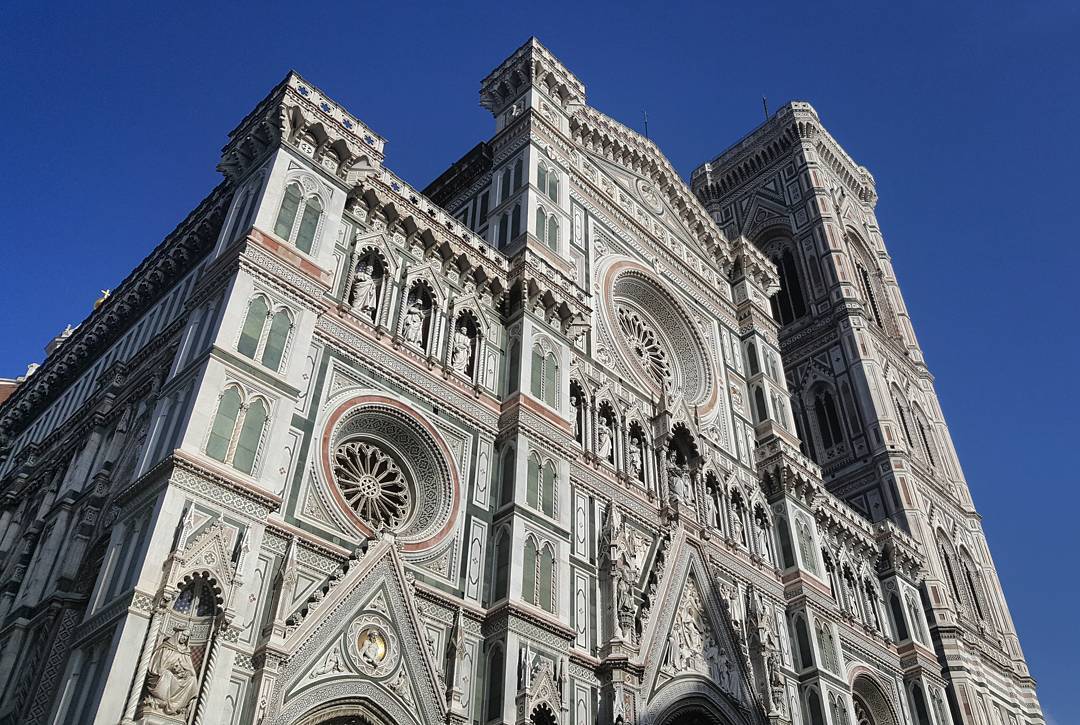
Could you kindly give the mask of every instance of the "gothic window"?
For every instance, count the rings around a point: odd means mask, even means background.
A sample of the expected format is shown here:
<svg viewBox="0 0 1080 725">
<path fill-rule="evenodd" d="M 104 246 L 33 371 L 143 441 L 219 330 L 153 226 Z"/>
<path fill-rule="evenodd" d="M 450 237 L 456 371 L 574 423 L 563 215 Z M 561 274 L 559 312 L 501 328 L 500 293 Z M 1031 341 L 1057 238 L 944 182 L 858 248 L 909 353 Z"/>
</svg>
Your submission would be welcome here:
<svg viewBox="0 0 1080 725">
<path fill-rule="evenodd" d="M 822 440 L 822 447 L 827 450 L 843 441 L 843 435 L 835 400 L 831 391 L 823 389 L 815 396 L 814 403 L 819 432 Z"/>
<path fill-rule="evenodd" d="M 756 345 L 752 342 L 750 342 L 747 347 L 747 351 L 749 372 L 751 376 L 757 375 L 760 371 L 760 365 Z"/>
<path fill-rule="evenodd" d="M 249 304 L 247 313 L 237 345 L 237 351 L 246 357 L 258 360 L 266 367 L 277 372 L 280 368 L 287 342 L 293 326 L 291 314 L 284 308 L 280 308 L 271 315 L 266 297 L 257 295 Z"/>
<path fill-rule="evenodd" d="M 903 406 L 899 402 L 898 400 L 894 399 L 894 404 L 897 410 L 901 425 L 905 441 L 910 444 L 911 440 L 910 430 L 908 424 L 906 412 Z"/>
<path fill-rule="evenodd" d="M 475 219 L 475 224 L 478 229 L 486 223 L 489 206 L 489 191 L 486 190 L 480 194 L 479 201 L 479 207 L 477 215 Z"/>
<path fill-rule="evenodd" d="M 916 417 L 916 426 L 919 433 L 921 442 L 928 462 L 931 466 L 935 466 L 936 464 L 926 426 L 921 418 Z"/>
<path fill-rule="evenodd" d="M 558 403 L 559 364 L 554 353 L 546 350 L 539 344 L 535 344 L 533 348 L 532 357 L 531 383 L 530 390 L 532 395 L 552 407 L 557 407 Z"/>
<path fill-rule="evenodd" d="M 846 414 L 847 421 L 849 429 L 852 435 L 856 435 L 860 433 L 862 429 L 857 410 L 855 406 L 850 386 L 846 380 L 841 383 L 841 396 Z"/>
<path fill-rule="evenodd" d="M 534 234 L 538 240 L 545 243 L 553 250 L 558 250 L 559 234 L 559 224 L 555 214 L 548 214 L 546 210 L 542 207 L 538 207 L 535 216 Z"/>
<path fill-rule="evenodd" d="M 538 560 L 537 562 L 538 548 L 535 539 L 530 536 L 526 538 L 524 548 L 522 570 L 522 599 L 531 604 L 536 604 L 536 591 Z"/>
<path fill-rule="evenodd" d="M 810 719 L 811 725 L 825 725 L 825 718 L 820 698 L 816 690 L 811 689 L 808 698 L 808 703 L 810 714 Z"/>
<path fill-rule="evenodd" d="M 508 361 L 507 366 L 507 392 L 508 394 L 518 390 L 518 378 L 520 373 L 521 341 L 515 338 L 511 341 Z"/>
<path fill-rule="evenodd" d="M 918 606 L 913 595 L 910 592 L 905 594 L 905 599 L 913 636 L 913 638 L 926 645 L 925 634 L 923 630 Z"/>
<path fill-rule="evenodd" d="M 550 517 L 554 517 L 556 509 L 555 505 L 557 492 L 556 488 L 557 484 L 557 478 L 554 465 L 551 461 L 547 461 L 543 467 L 541 505 L 541 509 L 543 513 Z"/>
<path fill-rule="evenodd" d="M 889 606 L 892 617 L 897 639 L 897 641 L 902 641 L 909 638 L 909 634 L 904 613 L 899 598 L 895 592 L 889 594 Z"/>
<path fill-rule="evenodd" d="M 495 573 L 491 597 L 492 602 L 498 601 L 508 596 L 509 587 L 509 575 L 511 547 L 512 543 L 508 528 L 504 527 L 497 532 L 495 539 L 494 569 Z"/>
<path fill-rule="evenodd" d="M 781 288 L 771 299 L 771 304 L 774 317 L 781 323 L 785 325 L 805 315 L 806 308 L 798 272 L 794 256 L 789 248 L 785 248 L 781 254 L 772 260 L 777 267 L 779 275 Z"/>
<path fill-rule="evenodd" d="M 554 613 L 555 609 L 554 593 L 555 589 L 554 584 L 555 569 L 554 564 L 554 552 L 551 544 L 545 544 L 540 554 L 539 568 L 538 572 L 539 580 L 538 606 L 549 612 Z"/>
<path fill-rule="evenodd" d="M 822 623 L 818 625 L 817 631 L 818 647 L 822 654 L 822 664 L 825 669 L 833 672 L 837 672 L 836 661 L 836 655 L 834 645 L 834 640 L 828 624 Z"/>
<path fill-rule="evenodd" d="M 534 509 L 539 510 L 540 484 L 541 474 L 540 470 L 541 466 L 539 459 L 536 455 L 531 455 L 528 462 L 527 483 L 526 503 Z"/>
<path fill-rule="evenodd" d="M 780 518 L 777 523 L 783 567 L 787 568 L 796 566 L 792 541 L 788 523 L 786 519 Z"/>
<path fill-rule="evenodd" d="M 322 216 L 323 204 L 320 198 L 313 193 L 305 194 L 300 182 L 292 181 L 286 187 L 273 232 L 279 237 L 293 244 L 306 254 L 312 251 Z"/>
<path fill-rule="evenodd" d="M 671 364 L 666 351 L 652 325 L 636 312 L 626 306 L 619 306 L 616 311 L 620 329 L 623 333 L 641 368 L 659 385 L 664 388 L 669 388 L 672 380 Z"/>
<path fill-rule="evenodd" d="M 916 718 L 916 725 L 932 725 L 932 724 L 920 681 L 917 680 L 911 684 L 910 690 Z"/>
<path fill-rule="evenodd" d="M 500 204 L 506 201 L 509 197 L 511 189 L 511 170 L 508 166 L 503 172 L 500 185 Z"/>
<path fill-rule="evenodd" d="M 505 247 L 510 238 L 510 217 L 508 213 L 504 212 L 499 217 L 496 240 L 498 248 Z"/>
<path fill-rule="evenodd" d="M 516 239 L 520 235 L 521 229 L 521 208 L 520 204 L 515 204 L 511 213 L 510 230 L 510 240 Z"/>
<path fill-rule="evenodd" d="M 500 489 L 499 504 L 500 506 L 508 504 L 512 502 L 514 498 L 514 486 L 516 458 L 514 449 L 510 448 L 504 455 L 501 475 L 500 480 Z"/>
<path fill-rule="evenodd" d="M 488 658 L 487 682 L 486 721 L 497 720 L 502 723 L 502 713 L 504 670 L 504 655 L 501 647 L 494 646 Z"/>
<path fill-rule="evenodd" d="M 514 164 L 513 177 L 513 187 L 515 191 L 521 187 L 523 174 L 523 159 L 520 157 L 516 159 Z"/>
<path fill-rule="evenodd" d="M 954 599 L 959 607 L 964 602 L 964 598 L 962 597 L 955 577 L 953 565 L 948 546 L 945 542 L 939 540 L 939 553 L 944 571 L 949 582 Z"/>
<path fill-rule="evenodd" d="M 754 401 L 755 423 L 761 423 L 769 418 L 769 414 L 764 392 L 760 386 L 754 386 Z"/>
<path fill-rule="evenodd" d="M 879 328 L 883 328 L 882 319 L 879 310 L 869 274 L 861 264 L 857 264 L 858 271 L 866 300 L 872 314 L 873 319 Z"/>
<path fill-rule="evenodd" d="M 247 474 L 252 473 L 268 417 L 268 405 L 259 397 L 246 402 L 242 391 L 236 385 L 230 385 L 221 396 L 205 450 L 209 457 L 230 465 Z"/>
<path fill-rule="evenodd" d="M 546 194 L 551 201 L 559 203 L 559 178 L 555 170 L 548 167 L 544 162 L 538 165 L 538 176 L 537 185 L 542 193 Z"/>
</svg>

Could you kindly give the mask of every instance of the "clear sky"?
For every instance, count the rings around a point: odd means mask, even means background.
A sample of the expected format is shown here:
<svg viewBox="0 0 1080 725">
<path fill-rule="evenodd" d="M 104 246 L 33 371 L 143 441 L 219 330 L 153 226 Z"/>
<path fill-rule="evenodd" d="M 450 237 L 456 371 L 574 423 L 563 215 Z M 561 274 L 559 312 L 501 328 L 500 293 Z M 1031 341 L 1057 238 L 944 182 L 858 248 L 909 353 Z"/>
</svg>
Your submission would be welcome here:
<svg viewBox="0 0 1080 725">
<path fill-rule="evenodd" d="M 761 122 L 763 94 L 772 108 L 792 98 L 811 101 L 831 134 L 878 179 L 877 213 L 969 481 L 1045 708 L 1058 725 L 1080 722 L 1075 657 L 1080 648 L 1074 564 L 1078 554 L 1077 389 L 1078 354 L 1076 201 L 1071 186 L 1080 165 L 1076 125 L 1080 111 L 1080 3 L 737 3 L 540 3 L 432 4 L 384 3 L 172 3 L 173 13 L 154 12 L 159 3 L 4 3 L 0 16 L 0 132 L 6 150 L 0 233 L 0 376 L 19 376 L 55 333 L 84 319 L 100 289 L 113 287 L 221 178 L 214 168 L 228 131 L 293 67 L 388 139 L 387 164 L 420 188 L 492 130 L 492 118 L 478 104 L 479 81 L 530 35 L 537 35 L 586 85 L 590 104 L 635 128 L 648 111 L 650 134 L 684 176 Z"/>
</svg>

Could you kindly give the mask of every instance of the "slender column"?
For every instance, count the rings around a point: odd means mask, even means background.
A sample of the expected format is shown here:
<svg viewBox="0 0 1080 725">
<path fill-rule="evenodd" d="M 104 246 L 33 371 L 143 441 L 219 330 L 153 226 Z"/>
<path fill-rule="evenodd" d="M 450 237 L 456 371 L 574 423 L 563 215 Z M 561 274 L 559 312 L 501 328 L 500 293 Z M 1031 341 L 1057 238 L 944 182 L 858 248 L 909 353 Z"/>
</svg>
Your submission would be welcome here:
<svg viewBox="0 0 1080 725">
<path fill-rule="evenodd" d="M 171 594 L 163 593 L 151 616 L 144 642 L 138 658 L 133 681 L 130 687 L 123 717 L 121 721 L 122 725 L 128 725 L 134 722 L 136 712 L 141 695 L 152 651 L 157 641 L 164 613 L 172 598 Z"/>
</svg>

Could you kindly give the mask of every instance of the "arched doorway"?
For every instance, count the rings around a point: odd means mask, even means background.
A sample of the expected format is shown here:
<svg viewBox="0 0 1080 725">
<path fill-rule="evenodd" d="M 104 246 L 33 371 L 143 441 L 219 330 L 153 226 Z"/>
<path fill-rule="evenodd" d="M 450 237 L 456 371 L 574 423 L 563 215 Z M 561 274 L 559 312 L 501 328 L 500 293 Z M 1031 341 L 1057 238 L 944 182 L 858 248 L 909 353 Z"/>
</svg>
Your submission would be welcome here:
<svg viewBox="0 0 1080 725">
<path fill-rule="evenodd" d="M 343 703 L 335 705 L 330 705 L 317 711 L 302 719 L 297 725 L 396 725 L 394 721 L 379 712 L 376 708 L 365 703 Z"/>
<path fill-rule="evenodd" d="M 658 721 L 661 725 L 734 725 L 734 721 L 724 715 L 715 707 L 703 699 L 689 697 L 679 701 L 665 712 L 663 717 Z"/>
<path fill-rule="evenodd" d="M 895 716 L 893 708 L 882 687 L 872 678 L 864 674 L 859 674 L 852 683 L 852 697 L 857 725 L 895 725 L 899 721 Z"/>
</svg>

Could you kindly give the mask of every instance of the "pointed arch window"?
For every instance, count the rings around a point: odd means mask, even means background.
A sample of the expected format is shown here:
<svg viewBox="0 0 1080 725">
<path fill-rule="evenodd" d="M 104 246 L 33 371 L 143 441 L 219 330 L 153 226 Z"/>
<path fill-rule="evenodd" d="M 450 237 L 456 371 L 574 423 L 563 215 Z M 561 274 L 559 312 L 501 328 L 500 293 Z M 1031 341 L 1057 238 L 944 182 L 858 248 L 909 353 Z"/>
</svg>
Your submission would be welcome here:
<svg viewBox="0 0 1080 725">
<path fill-rule="evenodd" d="M 828 449 L 842 442 L 843 438 L 836 402 L 831 391 L 824 389 L 815 396 L 815 410 L 819 431 L 822 438 L 823 448 Z"/>
<path fill-rule="evenodd" d="M 538 574 L 539 578 L 538 605 L 546 611 L 555 612 L 554 601 L 554 552 L 551 544 L 545 544 L 540 554 Z"/>
<path fill-rule="evenodd" d="M 521 229 L 521 208 L 520 204 L 515 204 L 511 213 L 510 230 L 510 240 L 516 239 L 520 235 Z"/>
<path fill-rule="evenodd" d="M 550 214 L 542 207 L 538 207 L 535 215 L 534 234 L 537 239 L 547 244 L 552 249 L 557 251 L 559 242 L 559 225 L 557 217 L 554 213 Z"/>
<path fill-rule="evenodd" d="M 538 167 L 538 174 L 537 185 L 541 193 L 545 194 L 549 199 L 557 204 L 559 201 L 559 176 L 554 170 L 548 167 L 546 163 L 541 163 Z"/>
<path fill-rule="evenodd" d="M 531 604 L 536 604 L 536 586 L 537 582 L 538 552 L 536 541 L 530 536 L 525 541 L 522 570 L 522 599 Z"/>
<path fill-rule="evenodd" d="M 916 424 L 927 460 L 931 466 L 935 466 L 936 464 L 927 432 L 926 427 L 921 419 L 916 418 Z"/>
<path fill-rule="evenodd" d="M 287 184 L 275 224 L 274 233 L 282 239 L 294 244 L 298 249 L 305 253 L 311 253 L 320 225 L 323 209 L 323 202 L 316 194 L 305 195 L 300 182 L 294 181 Z"/>
<path fill-rule="evenodd" d="M 495 541 L 495 554 L 494 558 L 495 570 L 494 584 L 492 588 L 491 601 L 497 601 L 507 597 L 509 589 L 509 577 L 511 541 L 508 529 L 504 527 L 497 533 Z"/>
<path fill-rule="evenodd" d="M 754 386 L 754 401 L 755 423 L 761 423 L 769 418 L 769 414 L 764 392 L 760 386 Z"/>
<path fill-rule="evenodd" d="M 883 328 L 882 320 L 874 292 L 870 277 L 866 269 L 861 265 L 857 265 L 864 294 L 875 322 L 879 328 Z"/>
<path fill-rule="evenodd" d="M 514 500 L 514 488 L 516 457 L 513 449 L 511 447 L 506 453 L 503 459 L 502 470 L 500 480 L 500 487 L 499 504 L 504 505 L 508 504 Z"/>
<path fill-rule="evenodd" d="M 528 465 L 527 490 L 526 501 L 527 505 L 534 509 L 539 510 L 541 480 L 540 463 L 538 457 L 534 455 L 530 455 Z"/>
<path fill-rule="evenodd" d="M 497 720 L 501 722 L 502 714 L 504 671 L 504 655 L 501 647 L 496 646 L 489 656 L 488 665 L 486 711 L 486 721 Z"/>
<path fill-rule="evenodd" d="M 771 299 L 773 315 L 782 324 L 787 324 L 806 315 L 806 307 L 795 259 L 790 248 L 785 248 L 773 261 L 777 267 L 781 288 Z"/>
<path fill-rule="evenodd" d="M 265 297 L 258 295 L 251 300 L 237 345 L 237 351 L 246 357 L 259 360 L 263 366 L 279 372 L 284 354 L 293 326 L 292 314 L 285 308 L 281 307 L 271 315 L 268 302 Z"/>
<path fill-rule="evenodd" d="M 559 371 L 559 365 L 554 352 L 546 352 L 541 345 L 537 344 L 533 346 L 530 393 L 535 397 L 541 400 L 551 407 L 557 407 L 558 403 Z"/>
<path fill-rule="evenodd" d="M 515 191 L 521 187 L 523 178 L 523 159 L 519 156 L 514 163 L 513 180 L 513 187 Z"/>
<path fill-rule="evenodd" d="M 243 393 L 237 385 L 230 385 L 221 396 L 205 449 L 206 454 L 212 458 L 232 466 L 243 473 L 249 474 L 253 472 L 269 417 L 269 407 L 261 397 L 246 401 Z"/>
<path fill-rule="evenodd" d="M 557 479 L 554 463 L 547 461 L 544 465 L 543 470 L 541 504 L 541 509 L 544 514 L 550 517 L 555 517 L 555 510 Z"/>
<path fill-rule="evenodd" d="M 500 185 L 500 204 L 506 201 L 509 197 L 511 189 L 511 170 L 508 166 L 503 172 Z"/>
</svg>

